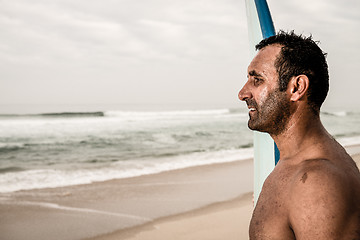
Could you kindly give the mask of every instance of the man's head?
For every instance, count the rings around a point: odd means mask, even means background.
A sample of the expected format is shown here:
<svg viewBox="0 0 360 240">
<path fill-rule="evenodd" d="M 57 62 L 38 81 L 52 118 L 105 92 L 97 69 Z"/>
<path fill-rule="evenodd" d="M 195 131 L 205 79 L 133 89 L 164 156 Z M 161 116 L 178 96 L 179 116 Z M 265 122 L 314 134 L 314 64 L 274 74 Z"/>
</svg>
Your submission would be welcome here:
<svg viewBox="0 0 360 240">
<path fill-rule="evenodd" d="M 279 87 L 280 91 L 285 91 L 291 78 L 302 74 L 307 76 L 309 80 L 309 86 L 307 94 L 308 100 L 308 104 L 315 113 L 319 113 L 320 108 L 326 97 L 329 89 L 329 81 L 328 66 L 325 58 L 326 54 L 319 47 L 312 37 L 305 37 L 301 35 L 297 35 L 292 31 L 288 33 L 281 31 L 276 35 L 268 38 L 261 41 L 256 47 L 257 50 L 263 49 L 267 46 L 275 44 L 279 44 L 281 48 L 280 54 L 275 61 L 275 67 L 277 71 L 279 80 Z"/>
<path fill-rule="evenodd" d="M 324 54 L 312 39 L 296 35 L 292 32 L 289 33 L 281 32 L 275 36 L 271 37 L 260 42 L 256 47 L 259 51 L 250 64 L 248 68 L 248 80 L 239 93 L 239 99 L 246 101 L 250 111 L 250 119 L 248 124 L 250 129 L 267 132 L 275 135 L 281 133 L 285 128 L 287 121 L 290 117 L 292 109 L 290 103 L 293 102 L 302 102 L 316 114 L 318 114 L 321 105 L 326 97 L 328 89 L 328 77 L 327 66 Z"/>
<path fill-rule="evenodd" d="M 279 54 L 281 49 L 280 45 L 275 45 L 275 44 L 264 48 L 259 51 L 250 64 L 248 68 L 248 81 L 240 91 L 239 94 L 239 99 L 245 101 L 250 109 L 249 114 L 250 119 L 249 120 L 248 125 L 250 129 L 269 133 L 275 135 L 281 133 L 283 130 L 289 115 L 290 115 L 290 111 L 289 102 L 287 98 L 286 93 L 279 90 L 278 75 L 274 64 Z"/>
</svg>

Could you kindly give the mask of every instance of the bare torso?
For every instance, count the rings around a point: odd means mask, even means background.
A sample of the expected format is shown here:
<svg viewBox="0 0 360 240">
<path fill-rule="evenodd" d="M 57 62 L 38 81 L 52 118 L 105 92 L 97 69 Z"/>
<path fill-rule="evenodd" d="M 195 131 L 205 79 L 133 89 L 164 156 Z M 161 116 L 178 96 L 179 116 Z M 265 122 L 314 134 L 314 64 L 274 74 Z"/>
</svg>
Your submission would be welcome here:
<svg viewBox="0 0 360 240">
<path fill-rule="evenodd" d="M 360 239 L 360 172 L 351 158 L 338 143 L 331 143 L 328 148 L 324 150 L 299 154 L 294 159 L 282 159 L 267 179 L 264 184 L 250 224 L 250 240 L 259 239 L 274 239 L 278 240 L 285 239 Z M 312 222 L 321 227 L 318 232 L 315 231 L 318 226 L 311 226 Z M 312 210 L 307 215 L 303 210 L 307 208 Z M 326 212 L 328 205 L 330 210 Z M 314 201 L 318 196 L 319 200 Z M 319 197 L 316 192 L 320 192 Z M 316 209 L 326 209 L 323 211 Z M 321 191 L 315 189 L 318 187 Z M 312 219 L 313 215 L 316 219 Z"/>
</svg>

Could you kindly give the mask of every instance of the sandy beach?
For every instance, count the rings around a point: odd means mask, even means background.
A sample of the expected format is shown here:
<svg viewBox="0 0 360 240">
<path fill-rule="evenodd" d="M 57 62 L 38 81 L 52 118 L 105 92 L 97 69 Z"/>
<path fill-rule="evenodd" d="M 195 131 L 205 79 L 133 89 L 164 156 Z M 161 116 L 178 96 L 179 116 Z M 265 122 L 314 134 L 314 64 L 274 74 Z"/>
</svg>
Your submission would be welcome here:
<svg viewBox="0 0 360 240">
<path fill-rule="evenodd" d="M 182 240 L 193 239 L 215 240 L 222 239 L 236 240 L 243 239 L 248 239 L 248 228 L 252 212 L 252 192 L 232 200 L 213 204 L 196 210 L 173 216 L 162 218 L 144 225 L 120 231 L 89 239 L 96 240 L 113 240 L 117 239 L 136 240 L 146 240 L 155 239 L 159 240 L 176 239 Z"/>
<path fill-rule="evenodd" d="M 32 190 L 0 194 L 0 210 L 1 214 L 0 225 L 1 239 L 58 239 L 84 239 L 103 235 L 138 226 L 155 223 L 159 219 L 163 220 L 169 216 L 174 216 L 184 213 L 190 214 L 192 210 L 200 209 L 210 205 L 211 209 L 217 204 L 223 202 L 236 199 L 252 199 L 248 197 L 252 190 L 253 180 L 252 160 L 243 160 L 229 163 L 216 164 L 189 168 L 138 177 L 67 187 Z M 214 209 L 222 209 L 223 207 L 217 205 Z"/>
<path fill-rule="evenodd" d="M 252 211 L 252 181 L 253 175 L 252 160 L 244 160 L 235 162 L 209 165 L 189 168 L 132 178 L 114 180 L 84 185 L 47 189 L 31 190 L 0 194 L 0 238 L 9 240 L 14 239 L 58 239 L 82 239 L 105 240 L 110 239 L 139 240 L 160 240 L 164 239 L 181 240 L 195 239 L 200 240 L 223 239 L 233 240 L 248 239 L 248 227 Z M 359 166 L 360 162 L 359 145 L 347 148 Z"/>
</svg>

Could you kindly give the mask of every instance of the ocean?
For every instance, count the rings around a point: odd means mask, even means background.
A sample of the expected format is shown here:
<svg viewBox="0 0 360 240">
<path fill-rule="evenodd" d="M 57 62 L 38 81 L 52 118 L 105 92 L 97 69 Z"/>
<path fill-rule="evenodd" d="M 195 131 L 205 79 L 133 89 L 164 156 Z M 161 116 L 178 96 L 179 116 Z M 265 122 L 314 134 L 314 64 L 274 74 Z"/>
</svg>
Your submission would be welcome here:
<svg viewBox="0 0 360 240">
<path fill-rule="evenodd" d="M 248 114 L 247 109 L 225 109 L 201 110 L 164 111 L 124 111 L 50 112 L 31 114 L 0 114 L 0 192 L 12 192 L 20 190 L 44 188 L 50 188 L 132 177 L 195 166 L 248 159 L 253 156 L 252 140 L 253 134 L 247 127 Z M 326 111 L 321 113 L 321 118 L 328 131 L 344 145 L 360 144 L 360 112 L 352 111 Z"/>
</svg>

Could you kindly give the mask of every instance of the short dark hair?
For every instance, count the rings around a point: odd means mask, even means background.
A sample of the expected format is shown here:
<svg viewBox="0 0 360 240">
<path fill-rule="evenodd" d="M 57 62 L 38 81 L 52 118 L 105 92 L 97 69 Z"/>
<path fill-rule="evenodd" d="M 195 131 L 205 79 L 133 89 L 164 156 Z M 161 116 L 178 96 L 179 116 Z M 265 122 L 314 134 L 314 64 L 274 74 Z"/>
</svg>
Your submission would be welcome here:
<svg viewBox="0 0 360 240">
<path fill-rule="evenodd" d="M 308 98 L 310 107 L 317 113 L 319 113 L 320 108 L 326 97 L 329 89 L 329 81 L 328 66 L 326 60 L 326 53 L 323 52 L 318 45 L 319 42 L 315 42 L 312 38 L 312 36 L 307 37 L 295 34 L 294 31 L 288 32 L 280 31 L 275 35 L 263 40 L 255 46 L 257 51 L 269 45 L 278 44 L 282 46 L 280 53 L 275 62 L 275 66 L 279 77 L 279 87 L 280 91 L 285 91 L 291 78 L 291 77 L 303 74 L 309 78 Z"/>
</svg>

